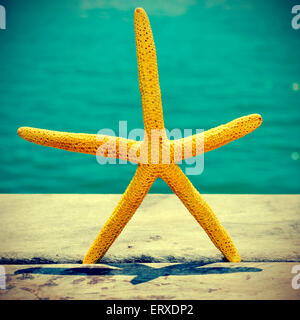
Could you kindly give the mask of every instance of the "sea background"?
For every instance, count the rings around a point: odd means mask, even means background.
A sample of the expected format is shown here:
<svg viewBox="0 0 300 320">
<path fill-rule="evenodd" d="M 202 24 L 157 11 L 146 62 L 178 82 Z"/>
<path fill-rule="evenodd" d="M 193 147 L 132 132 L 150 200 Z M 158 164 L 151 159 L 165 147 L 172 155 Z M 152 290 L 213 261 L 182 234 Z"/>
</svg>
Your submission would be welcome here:
<svg viewBox="0 0 300 320">
<path fill-rule="evenodd" d="M 204 155 L 204 173 L 188 177 L 201 193 L 240 193 L 263 194 L 300 193 L 300 30 L 294 30 L 291 25 L 293 1 L 264 1 L 254 0 L 226 1 L 218 0 L 196 1 L 190 0 L 144 1 L 100 0 L 0 1 L 7 12 L 7 30 L 0 30 L 0 193 L 123 193 L 137 168 L 131 164 L 100 165 L 94 156 L 74 153 L 35 145 L 21 139 L 17 134 L 18 127 L 25 126 L 72 132 L 97 133 L 100 129 L 109 128 L 118 134 L 119 122 L 127 120 L 128 131 L 137 128 L 143 128 L 142 112 L 138 82 L 133 16 L 135 7 L 144 7 L 150 19 L 156 45 L 165 122 L 167 129 L 209 129 L 247 114 L 260 113 L 264 121 L 259 129 L 247 136 Z M 171 193 L 169 188 L 162 180 L 157 180 L 151 189 L 151 193 Z"/>
</svg>

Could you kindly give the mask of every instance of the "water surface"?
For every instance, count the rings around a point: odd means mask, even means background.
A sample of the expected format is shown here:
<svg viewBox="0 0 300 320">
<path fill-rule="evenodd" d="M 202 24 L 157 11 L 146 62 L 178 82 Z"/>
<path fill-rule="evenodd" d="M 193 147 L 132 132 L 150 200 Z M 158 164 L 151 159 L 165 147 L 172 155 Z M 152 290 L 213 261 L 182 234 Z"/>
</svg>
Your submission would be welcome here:
<svg viewBox="0 0 300 320">
<path fill-rule="evenodd" d="M 0 193 L 123 193 L 137 166 L 131 165 L 99 165 L 94 156 L 79 154 L 38 146 L 25 141 L 17 136 L 17 127 L 28 126 L 64 131 L 94 133 L 103 128 L 111 128 L 118 134 L 119 120 L 128 120 L 128 129 L 143 128 L 142 113 L 138 82 L 133 19 L 134 7 L 141 6 L 145 8 L 150 18 L 157 50 L 165 123 L 168 129 L 208 129 L 232 120 L 237 117 L 253 113 L 261 113 L 264 121 L 260 128 L 246 137 L 205 155 L 205 169 L 201 175 L 189 177 L 201 193 L 300 193 L 300 58 L 300 30 L 293 30 L 291 26 L 291 5 L 288 1 L 269 3 L 258 1 L 93 1 L 19 1 L 13 0 L 5 4 L 7 8 L 7 31 L 0 30 L 0 170 L 1 180 Z M 167 193 L 172 191 L 161 181 L 156 181 L 151 191 L 155 193 Z"/>
</svg>

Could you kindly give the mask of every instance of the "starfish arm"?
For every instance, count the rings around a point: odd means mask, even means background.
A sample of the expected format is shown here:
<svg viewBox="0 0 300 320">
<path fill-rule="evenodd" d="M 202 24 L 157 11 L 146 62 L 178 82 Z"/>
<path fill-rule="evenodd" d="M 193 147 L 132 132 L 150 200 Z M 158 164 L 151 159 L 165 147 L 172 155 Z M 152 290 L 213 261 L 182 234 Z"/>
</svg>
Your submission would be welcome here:
<svg viewBox="0 0 300 320">
<path fill-rule="evenodd" d="M 193 135 L 189 137 L 172 141 L 173 145 L 174 152 L 180 160 L 184 159 L 201 154 L 201 153 L 210 151 L 220 147 L 229 143 L 244 136 L 258 128 L 262 124 L 262 119 L 261 115 L 257 114 L 253 114 L 241 117 L 234 120 L 228 123 L 209 130 L 198 134 Z M 184 151 L 184 147 L 186 147 L 186 151 Z"/>
<path fill-rule="evenodd" d="M 214 244 L 224 255 L 230 262 L 240 262 L 240 256 L 230 237 L 212 210 L 179 167 L 178 165 L 171 165 L 168 170 L 164 171 L 161 176 L 161 177 L 170 187 L 179 198 L 194 217 L 199 224 L 200 224 Z"/>
<path fill-rule="evenodd" d="M 136 141 L 118 137 L 94 134 L 72 133 L 55 131 L 35 128 L 27 127 L 20 127 L 18 131 L 19 136 L 28 141 L 41 145 L 65 150 L 75 152 L 122 159 L 129 160 L 137 163 L 136 153 L 131 152 L 129 158 L 129 151 L 133 146 L 133 150 L 137 148 L 141 143 Z"/>
<path fill-rule="evenodd" d="M 155 46 L 149 19 L 143 8 L 136 8 L 134 16 L 134 20 L 136 39 L 137 57 L 138 65 L 139 83 L 142 102 L 144 123 L 145 129 L 149 135 L 152 129 L 164 129 L 163 113 L 160 89 Z"/>
<path fill-rule="evenodd" d="M 156 178 L 157 176 L 153 172 L 148 165 L 138 165 L 138 167 L 134 177 L 108 220 L 105 224 L 90 248 L 83 261 L 83 264 L 90 264 L 95 263 L 104 256 L 107 251 L 122 231 L 142 202 Z"/>
</svg>

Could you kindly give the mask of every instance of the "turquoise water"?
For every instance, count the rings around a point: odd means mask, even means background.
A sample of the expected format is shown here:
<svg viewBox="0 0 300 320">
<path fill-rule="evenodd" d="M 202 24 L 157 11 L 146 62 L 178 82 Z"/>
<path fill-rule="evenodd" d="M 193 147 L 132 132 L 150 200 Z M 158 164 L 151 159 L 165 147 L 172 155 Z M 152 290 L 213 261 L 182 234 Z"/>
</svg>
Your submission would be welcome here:
<svg viewBox="0 0 300 320">
<path fill-rule="evenodd" d="M 17 137 L 17 127 L 28 126 L 64 131 L 94 133 L 103 128 L 111 128 L 118 134 L 118 120 L 128 120 L 128 130 L 143 127 L 138 81 L 133 20 L 134 7 L 143 6 L 149 15 L 156 44 L 166 128 L 208 129 L 246 114 L 261 113 L 264 121 L 258 130 L 243 138 L 219 149 L 205 154 L 205 170 L 200 176 L 188 176 L 201 193 L 300 193 L 300 30 L 293 30 L 291 26 L 291 3 L 284 1 L 265 2 L 259 1 L 90 1 L 13 1 L 5 3 L 7 11 L 7 30 L 0 30 L 0 174 L 1 178 L 0 193 L 123 193 L 136 169 L 135 165 L 99 165 L 95 157 L 34 145 Z M 168 193 L 172 191 L 161 181 L 157 181 L 150 191 L 154 193 Z"/>
</svg>

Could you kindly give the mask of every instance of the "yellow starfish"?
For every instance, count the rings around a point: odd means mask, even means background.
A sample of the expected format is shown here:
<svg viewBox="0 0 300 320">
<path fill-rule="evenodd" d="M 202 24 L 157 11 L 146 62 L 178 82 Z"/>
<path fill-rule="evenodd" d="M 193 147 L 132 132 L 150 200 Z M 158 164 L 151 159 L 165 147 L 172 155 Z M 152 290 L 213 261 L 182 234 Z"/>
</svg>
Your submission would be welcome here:
<svg viewBox="0 0 300 320">
<path fill-rule="evenodd" d="M 138 208 L 155 180 L 159 177 L 163 179 L 180 199 L 196 220 L 203 228 L 214 244 L 230 262 L 237 262 L 241 260 L 239 254 L 232 241 L 212 210 L 179 167 L 177 163 L 181 160 L 215 149 L 244 136 L 259 127 L 263 120 L 259 114 L 254 114 L 242 117 L 213 129 L 178 140 L 168 140 L 165 129 L 164 124 L 155 48 L 152 32 L 149 20 L 143 8 L 137 8 L 134 15 L 139 81 L 142 103 L 145 132 L 145 140 L 139 142 L 123 138 L 101 135 L 61 132 L 25 127 L 19 128 L 18 133 L 24 139 L 34 143 L 70 151 L 129 160 L 139 164 L 132 180 L 115 209 L 90 248 L 83 261 L 84 264 L 95 263 L 102 258 Z M 164 152 L 169 150 L 169 162 L 165 163 Z M 160 139 L 158 144 L 153 144 L 153 137 Z M 189 148 L 185 146 L 191 146 L 190 152 L 184 152 Z"/>
</svg>

